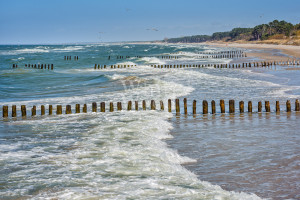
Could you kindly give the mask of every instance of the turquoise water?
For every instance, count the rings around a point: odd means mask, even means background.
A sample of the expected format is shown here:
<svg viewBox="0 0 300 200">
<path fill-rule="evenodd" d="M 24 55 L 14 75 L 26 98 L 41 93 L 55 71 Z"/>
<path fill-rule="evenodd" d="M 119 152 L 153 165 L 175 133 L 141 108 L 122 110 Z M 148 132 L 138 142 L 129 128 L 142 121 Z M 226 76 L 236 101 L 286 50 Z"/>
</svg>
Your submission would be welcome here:
<svg viewBox="0 0 300 200">
<path fill-rule="evenodd" d="M 237 115 L 231 119 L 227 113 L 224 121 L 217 106 L 217 116 L 210 115 L 204 120 L 200 114 L 194 117 L 174 117 L 174 113 L 155 111 L 125 111 L 110 113 L 91 113 L 91 102 L 101 103 L 122 102 L 125 108 L 128 101 L 139 101 L 146 100 L 148 108 L 152 99 L 158 102 L 163 99 L 166 108 L 168 99 L 188 97 L 188 112 L 192 113 L 191 106 L 193 98 L 198 101 L 197 111 L 200 113 L 202 100 L 214 100 L 225 99 L 227 104 L 229 99 L 253 101 L 253 110 L 257 110 L 257 101 L 270 100 L 273 112 L 276 99 L 280 100 L 283 111 L 287 99 L 293 101 L 300 97 L 299 70 L 286 70 L 282 66 L 275 69 L 216 69 L 212 68 L 188 69 L 152 69 L 149 64 L 188 64 L 229 63 L 231 59 L 201 59 L 197 58 L 201 52 L 225 50 L 201 45 L 119 44 L 88 44 L 84 45 L 54 45 L 0 46 L 0 101 L 2 105 L 17 105 L 20 117 L 20 105 L 27 105 L 28 116 L 32 106 L 36 104 L 38 116 L 25 119 L 3 119 L 1 108 L 0 135 L 0 199 L 127 199 L 256 199 L 265 198 L 282 199 L 286 198 L 295 199 L 299 198 L 299 146 L 300 138 L 298 134 L 299 124 L 299 113 L 293 113 L 289 118 L 284 111 L 279 117 L 273 113 L 268 116 L 255 113 L 250 117 Z M 73 112 L 76 103 L 88 105 L 88 114 L 39 116 L 41 105 L 72 105 Z M 94 70 L 94 64 L 107 65 L 138 65 L 130 68 Z M 25 64 L 54 64 L 54 70 L 24 68 Z M 158 59 L 154 56 L 171 55 L 179 55 L 177 60 Z M 119 55 L 132 57 L 124 60 L 116 59 Z M 64 56 L 72 56 L 72 60 L 64 60 Z M 12 64 L 18 64 L 19 68 L 13 69 Z M 73 60 L 73 56 L 78 56 L 80 60 Z M 245 163 L 243 157 L 250 158 Z M 225 151 L 226 155 L 217 156 Z"/>
</svg>

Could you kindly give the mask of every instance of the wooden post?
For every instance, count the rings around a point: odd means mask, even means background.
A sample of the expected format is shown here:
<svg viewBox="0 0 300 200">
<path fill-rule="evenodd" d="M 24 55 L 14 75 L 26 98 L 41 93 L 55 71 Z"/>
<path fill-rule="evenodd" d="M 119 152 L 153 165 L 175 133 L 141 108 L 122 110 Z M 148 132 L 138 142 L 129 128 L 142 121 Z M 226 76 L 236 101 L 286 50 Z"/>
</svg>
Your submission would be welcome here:
<svg viewBox="0 0 300 200">
<path fill-rule="evenodd" d="M 52 105 L 49 105 L 49 115 L 52 115 L 53 108 Z"/>
<path fill-rule="evenodd" d="M 100 112 L 105 112 L 105 102 L 101 102 L 100 105 Z"/>
<path fill-rule="evenodd" d="M 135 110 L 138 111 L 138 101 L 135 101 Z"/>
<path fill-rule="evenodd" d="M 212 114 L 215 114 L 216 113 L 216 109 L 215 102 L 213 99 L 211 102 L 211 110 Z"/>
<path fill-rule="evenodd" d="M 120 111 L 122 110 L 122 103 L 121 102 L 117 102 L 117 110 Z"/>
<path fill-rule="evenodd" d="M 53 64 L 51 64 L 51 70 L 53 70 Z"/>
<path fill-rule="evenodd" d="M 300 111 L 300 104 L 298 99 L 296 99 L 295 102 L 295 111 Z"/>
<path fill-rule="evenodd" d="M 94 102 L 92 104 L 92 112 L 97 112 L 97 104 L 98 103 Z"/>
<path fill-rule="evenodd" d="M 269 101 L 265 101 L 265 110 L 266 112 L 270 112 L 270 105 Z"/>
<path fill-rule="evenodd" d="M 187 115 L 187 99 L 185 97 L 183 101 L 184 103 L 184 114 Z"/>
<path fill-rule="evenodd" d="M 196 105 L 197 101 L 195 100 L 193 100 L 193 113 L 195 116 L 196 112 Z"/>
<path fill-rule="evenodd" d="M 204 99 L 202 104 L 203 110 L 203 114 L 208 114 L 208 102 L 205 100 Z"/>
<path fill-rule="evenodd" d="M 127 109 L 129 112 L 132 108 L 132 101 L 128 101 L 128 105 Z"/>
<path fill-rule="evenodd" d="M 220 100 L 220 105 L 221 113 L 225 113 L 225 101 L 224 100 Z"/>
<path fill-rule="evenodd" d="M 280 105 L 279 101 L 276 101 L 276 112 L 280 112 Z"/>
<path fill-rule="evenodd" d="M 156 110 L 156 108 L 155 101 L 153 100 L 151 100 L 151 110 Z"/>
<path fill-rule="evenodd" d="M 144 100 L 143 99 L 142 104 L 143 110 L 146 110 L 146 101 Z"/>
<path fill-rule="evenodd" d="M 45 106 L 43 105 L 41 105 L 41 114 L 42 116 L 45 115 Z"/>
<path fill-rule="evenodd" d="M 75 107 L 75 113 L 80 113 L 80 104 L 76 104 Z"/>
<path fill-rule="evenodd" d="M 179 99 L 176 99 L 175 101 L 176 113 L 179 114 L 180 112 L 180 108 Z"/>
<path fill-rule="evenodd" d="M 286 105 L 286 112 L 291 112 L 291 105 L 290 100 L 287 100 Z"/>
<path fill-rule="evenodd" d="M 262 102 L 260 100 L 258 103 L 258 112 L 262 112 Z"/>
<path fill-rule="evenodd" d="M 171 107 L 171 99 L 168 99 L 168 112 L 172 112 Z"/>
<path fill-rule="evenodd" d="M 252 102 L 250 101 L 248 101 L 248 112 L 251 113 L 252 113 Z"/>
<path fill-rule="evenodd" d="M 110 102 L 110 107 L 109 111 L 112 112 L 114 112 L 114 107 L 113 102 Z"/>
<path fill-rule="evenodd" d="M 8 116 L 8 106 L 3 106 L 3 118 L 7 118 Z"/>
<path fill-rule="evenodd" d="M 21 113 L 22 117 L 26 117 L 27 113 L 26 112 L 26 105 L 21 105 Z"/>
<path fill-rule="evenodd" d="M 164 110 L 164 104 L 162 100 L 160 102 L 160 106 L 161 110 Z"/>
<path fill-rule="evenodd" d="M 87 113 L 87 105 L 85 103 L 83 106 L 83 113 Z"/>
<path fill-rule="evenodd" d="M 233 100 L 229 100 L 229 113 L 235 113 L 235 101 Z"/>
<path fill-rule="evenodd" d="M 244 101 L 240 101 L 239 103 L 239 107 L 240 113 L 244 113 Z"/>
<path fill-rule="evenodd" d="M 57 105 L 56 115 L 57 114 L 58 115 L 62 114 L 62 105 Z"/>
<path fill-rule="evenodd" d="M 32 112 L 31 111 L 33 117 L 34 116 L 36 115 L 36 106 L 34 105 L 31 110 Z"/>
<path fill-rule="evenodd" d="M 66 105 L 66 109 L 65 114 L 72 114 L 71 107 L 71 105 Z"/>
<path fill-rule="evenodd" d="M 12 105 L 12 117 L 16 117 L 17 115 L 16 109 L 16 105 Z"/>
</svg>

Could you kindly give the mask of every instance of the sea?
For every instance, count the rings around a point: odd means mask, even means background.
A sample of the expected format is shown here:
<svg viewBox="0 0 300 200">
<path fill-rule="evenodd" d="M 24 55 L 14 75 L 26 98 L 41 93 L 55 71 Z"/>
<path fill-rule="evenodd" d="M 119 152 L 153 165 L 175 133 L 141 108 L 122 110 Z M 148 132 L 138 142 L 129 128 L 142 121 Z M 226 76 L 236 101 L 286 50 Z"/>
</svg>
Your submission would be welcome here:
<svg viewBox="0 0 300 200">
<path fill-rule="evenodd" d="M 170 199 L 245 200 L 268 199 L 300 199 L 300 113 L 294 111 L 295 100 L 300 98 L 300 66 L 276 66 L 232 69 L 208 67 L 207 64 L 225 64 L 241 62 L 239 58 L 201 58 L 209 52 L 232 51 L 253 51 L 239 48 L 216 47 L 199 44 L 158 44 L 101 43 L 95 44 L 41 45 L 0 45 L 0 199 L 52 199 Z M 198 68 L 155 68 L 150 65 L 181 65 L 201 64 L 207 66 Z M 271 105 L 271 113 L 257 113 L 258 101 L 269 101 Z M 66 105 L 72 105 L 72 114 L 55 115 L 57 105 L 62 105 L 64 114 Z M 53 64 L 53 70 L 24 67 L 26 64 Z M 228 103 L 231 99 L 235 100 L 236 114 L 228 114 Z M 87 113 L 75 113 L 75 104 L 87 105 Z M 207 100 L 209 104 L 209 114 L 202 115 L 202 100 Z M 220 113 L 219 103 L 220 99 L 225 99 L 226 109 L 225 115 Z M 9 118 L 2 118 L 2 106 L 9 105 Z M 181 113 L 176 115 L 174 105 L 175 99 L 180 99 Z M 21 118 L 20 105 L 27 105 L 27 118 Z M 238 101 L 245 101 L 245 113 L 238 113 Z M 210 114 L 210 103 L 214 99 L 216 103 L 216 114 Z M 17 118 L 11 118 L 11 105 L 17 105 Z M 291 102 L 293 112 L 285 112 L 286 100 Z M 197 100 L 197 115 L 192 114 L 192 101 Z M 247 101 L 253 102 L 253 113 L 247 113 Z M 275 113 L 275 101 L 280 101 L 281 113 Z M 187 98 L 187 116 L 183 112 L 183 98 Z M 111 65 L 129 65 L 133 67 L 110 69 Z M 106 112 L 100 112 L 100 102 L 106 102 Z M 122 102 L 123 111 L 116 111 L 116 102 Z M 150 110 L 150 100 L 156 101 L 156 110 Z M 133 101 L 133 110 L 127 111 L 127 101 Z M 167 111 L 168 99 L 172 99 L 172 112 Z M 110 102 L 114 103 L 115 112 L 109 112 L 108 107 Z M 31 116 L 31 109 L 35 105 L 37 110 L 37 116 Z M 41 105 L 46 107 L 46 115 L 40 116 Z M 92 102 L 97 102 L 97 112 L 92 112 Z M 48 105 L 53 105 L 53 115 L 49 116 Z M 94 69 L 95 64 L 102 66 L 107 65 L 106 69 Z M 259 61 L 259 58 L 246 57 L 247 61 Z M 165 111 L 160 110 L 160 101 L 164 101 Z M 135 111 L 134 101 L 138 101 L 139 110 Z M 161 56 L 177 56 L 177 59 L 169 59 Z M 146 101 L 146 110 L 142 109 L 142 100 Z M 71 56 L 71 60 L 66 60 L 64 56 Z M 13 64 L 17 64 L 18 68 L 13 68 Z M 74 60 L 74 56 L 78 56 L 78 60 Z"/>
</svg>

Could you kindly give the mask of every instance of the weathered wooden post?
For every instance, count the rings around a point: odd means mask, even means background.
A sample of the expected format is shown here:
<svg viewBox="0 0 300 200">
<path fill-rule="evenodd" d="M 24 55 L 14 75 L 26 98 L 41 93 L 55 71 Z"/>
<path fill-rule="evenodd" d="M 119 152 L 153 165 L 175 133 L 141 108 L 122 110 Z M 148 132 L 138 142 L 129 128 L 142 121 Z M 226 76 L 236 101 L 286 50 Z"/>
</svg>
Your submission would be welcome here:
<svg viewBox="0 0 300 200">
<path fill-rule="evenodd" d="M 258 103 L 258 112 L 262 112 L 262 102 L 260 100 Z"/>
<path fill-rule="evenodd" d="M 53 64 L 51 64 L 51 70 L 53 70 Z"/>
<path fill-rule="evenodd" d="M 211 110 L 212 114 L 215 114 L 216 112 L 216 105 L 214 100 L 212 100 L 211 103 Z"/>
<path fill-rule="evenodd" d="M 179 99 L 175 99 L 175 101 L 176 113 L 179 114 L 180 112 L 180 106 Z"/>
<path fill-rule="evenodd" d="M 95 64 L 94 69 L 97 69 L 97 64 Z"/>
<path fill-rule="evenodd" d="M 193 100 L 193 106 L 192 111 L 193 109 L 193 115 L 197 114 L 196 113 L 196 105 L 197 101 L 195 100 Z"/>
<path fill-rule="evenodd" d="M 45 115 L 45 106 L 43 105 L 41 105 L 41 114 L 42 116 Z"/>
<path fill-rule="evenodd" d="M 229 113 L 235 113 L 235 101 L 233 100 L 229 100 Z"/>
<path fill-rule="evenodd" d="M 239 103 L 239 107 L 240 113 L 244 113 L 244 101 L 240 101 Z"/>
<path fill-rule="evenodd" d="M 16 105 L 12 105 L 12 117 L 16 117 L 17 116 Z"/>
<path fill-rule="evenodd" d="M 56 115 L 57 114 L 58 115 L 62 114 L 62 105 L 57 105 Z"/>
<path fill-rule="evenodd" d="M 121 102 L 117 102 L 117 110 L 120 111 L 122 110 L 122 103 Z"/>
<path fill-rule="evenodd" d="M 80 113 L 80 104 L 76 104 L 75 107 L 75 113 Z"/>
<path fill-rule="evenodd" d="M 155 101 L 153 100 L 151 100 L 151 110 L 156 110 L 156 108 Z"/>
<path fill-rule="evenodd" d="M 66 105 L 66 109 L 65 114 L 72 114 L 71 107 L 71 105 Z"/>
<path fill-rule="evenodd" d="M 276 112 L 280 112 L 280 105 L 279 101 L 276 101 Z"/>
<path fill-rule="evenodd" d="M 225 113 L 225 101 L 224 100 L 220 100 L 220 107 L 221 113 Z"/>
<path fill-rule="evenodd" d="M 161 110 L 164 110 L 164 104 L 162 100 L 160 102 L 160 106 Z"/>
<path fill-rule="evenodd" d="M 286 110 L 287 112 L 291 112 L 291 105 L 290 100 L 287 100 L 286 105 Z"/>
<path fill-rule="evenodd" d="M 36 116 L 36 106 L 34 105 L 31 110 L 31 112 L 32 116 Z"/>
<path fill-rule="evenodd" d="M 132 101 L 128 101 L 127 111 L 128 110 L 129 112 L 132 108 Z"/>
<path fill-rule="evenodd" d="M 53 106 L 51 105 L 49 105 L 49 115 L 52 115 L 53 110 Z"/>
<path fill-rule="evenodd" d="M 3 106 L 3 118 L 7 118 L 8 116 L 8 106 Z"/>
<path fill-rule="evenodd" d="M 248 112 L 251 113 L 252 113 L 252 102 L 250 101 L 248 101 Z"/>
<path fill-rule="evenodd" d="M 187 99 L 185 97 L 183 101 L 184 103 L 184 114 L 187 115 Z"/>
<path fill-rule="evenodd" d="M 26 105 L 21 105 L 21 113 L 22 117 L 26 117 L 27 114 L 26 109 Z"/>
<path fill-rule="evenodd" d="M 266 112 L 270 112 L 270 105 L 269 101 L 265 101 L 265 110 Z"/>
<path fill-rule="evenodd" d="M 84 103 L 82 111 L 83 113 L 87 113 L 87 105 L 85 104 Z"/>
<path fill-rule="evenodd" d="M 295 102 L 295 111 L 300 111 L 300 104 L 298 99 L 296 99 Z"/>
<path fill-rule="evenodd" d="M 105 112 L 105 102 L 101 102 L 100 105 L 100 112 Z"/>
<path fill-rule="evenodd" d="M 97 112 L 97 104 L 98 103 L 94 102 L 92 104 L 92 112 Z"/>
<path fill-rule="evenodd" d="M 203 114 L 208 114 L 208 102 L 205 100 L 203 100 L 202 104 L 203 110 Z"/>
<path fill-rule="evenodd" d="M 138 101 L 135 101 L 135 109 L 137 112 L 139 108 L 138 105 Z"/>
<path fill-rule="evenodd" d="M 113 102 L 110 102 L 110 107 L 109 111 L 112 112 L 114 112 L 114 107 Z"/>
<path fill-rule="evenodd" d="M 168 112 L 172 112 L 171 107 L 171 99 L 168 99 Z"/>
<path fill-rule="evenodd" d="M 143 99 L 142 104 L 143 110 L 146 110 L 146 101 L 144 100 Z"/>
</svg>

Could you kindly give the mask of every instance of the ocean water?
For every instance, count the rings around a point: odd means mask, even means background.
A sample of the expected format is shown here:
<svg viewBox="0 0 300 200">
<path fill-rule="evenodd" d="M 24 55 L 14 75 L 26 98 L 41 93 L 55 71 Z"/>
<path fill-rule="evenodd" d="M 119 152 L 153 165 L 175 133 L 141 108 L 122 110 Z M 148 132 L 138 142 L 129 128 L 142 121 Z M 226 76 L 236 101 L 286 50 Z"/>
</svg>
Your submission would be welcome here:
<svg viewBox="0 0 300 200">
<path fill-rule="evenodd" d="M 294 100 L 300 97 L 300 70 L 285 70 L 293 67 L 279 67 L 252 69 L 221 69 L 209 68 L 155 69 L 150 67 L 151 64 L 192 64 L 225 63 L 234 62 L 229 59 L 198 59 L 199 52 L 229 50 L 236 49 L 218 48 L 200 45 L 119 44 L 37 45 L 0 46 L 0 105 L 17 105 L 20 117 L 19 105 L 27 105 L 28 118 L 4 119 L 0 110 L 0 199 L 259 199 L 263 198 L 278 199 L 300 199 L 300 148 L 299 123 L 300 113 L 286 113 L 284 109 L 286 100 L 291 100 L 293 109 Z M 155 100 L 158 108 L 158 101 L 163 100 L 166 108 L 168 99 L 173 99 L 172 106 L 174 111 L 174 99 L 179 98 L 181 102 L 185 96 L 188 100 L 188 112 L 191 113 L 192 100 L 197 100 L 197 116 L 176 115 L 165 111 L 126 111 L 98 113 L 91 113 L 91 102 L 99 102 L 115 102 L 122 102 L 125 109 L 129 100 L 138 102 L 141 110 L 141 100 L 146 100 L 148 109 L 151 100 Z M 201 115 L 201 100 L 215 100 L 217 104 L 220 99 L 225 99 L 227 105 L 229 99 L 248 101 L 253 101 L 253 111 L 257 110 L 257 101 L 270 100 L 272 113 L 260 113 L 230 115 L 226 114 L 221 115 L 217 105 L 217 115 Z M 56 116 L 40 116 L 40 105 L 72 105 L 73 112 L 76 103 L 88 105 L 88 113 Z M 94 70 L 94 64 L 107 65 L 138 65 L 131 68 Z M 54 64 L 54 70 L 25 68 L 24 64 Z M 171 54 L 180 56 L 175 60 L 161 59 L 154 57 Z M 276 99 L 281 102 L 281 114 L 274 113 Z M 30 107 L 37 105 L 37 117 L 30 117 Z M 120 56 L 132 56 L 128 59 L 115 59 Z M 64 60 L 64 56 L 72 56 L 72 60 Z M 18 68 L 12 70 L 12 64 L 18 64 Z M 73 60 L 73 56 L 78 56 L 80 60 Z"/>
</svg>

